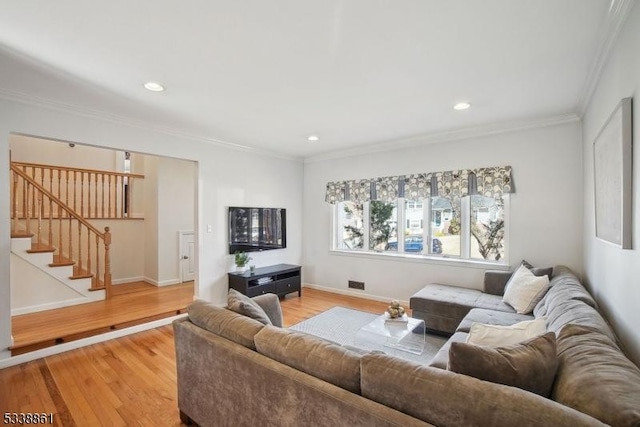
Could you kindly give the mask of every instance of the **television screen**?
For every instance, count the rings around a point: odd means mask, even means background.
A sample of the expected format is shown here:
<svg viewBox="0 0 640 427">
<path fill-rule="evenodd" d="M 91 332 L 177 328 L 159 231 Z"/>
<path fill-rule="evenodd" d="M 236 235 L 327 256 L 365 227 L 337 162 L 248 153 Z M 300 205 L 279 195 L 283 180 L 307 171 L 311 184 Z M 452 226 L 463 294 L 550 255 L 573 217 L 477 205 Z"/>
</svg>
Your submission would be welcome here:
<svg viewBox="0 0 640 427">
<path fill-rule="evenodd" d="M 229 253 L 233 254 L 240 251 L 247 252 L 286 248 L 286 210 L 278 208 L 229 207 Z"/>
</svg>

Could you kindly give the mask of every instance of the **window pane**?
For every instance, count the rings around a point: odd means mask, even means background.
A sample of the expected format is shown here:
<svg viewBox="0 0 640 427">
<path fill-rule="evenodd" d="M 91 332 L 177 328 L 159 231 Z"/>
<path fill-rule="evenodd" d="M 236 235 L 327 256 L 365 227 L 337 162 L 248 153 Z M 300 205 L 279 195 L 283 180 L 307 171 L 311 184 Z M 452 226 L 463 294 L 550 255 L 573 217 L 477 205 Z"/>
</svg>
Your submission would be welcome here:
<svg viewBox="0 0 640 427">
<path fill-rule="evenodd" d="M 451 202 L 448 199 L 440 197 L 433 197 L 431 200 L 431 230 L 432 244 L 429 253 L 456 256 L 461 256 L 460 233 L 461 229 L 460 214 L 460 201 L 458 200 L 456 205 L 452 206 Z"/>
<path fill-rule="evenodd" d="M 422 207 L 422 201 L 412 201 L 414 200 L 406 202 L 405 217 L 407 222 L 407 226 L 404 233 L 404 251 L 408 253 L 422 253 L 424 248 L 423 241 L 424 230 L 423 227 L 423 221 L 424 213 Z"/>
<path fill-rule="evenodd" d="M 397 251 L 397 203 L 389 203 L 377 201 L 370 201 L 370 249 L 378 251 Z"/>
<path fill-rule="evenodd" d="M 363 209 L 363 205 L 347 201 L 348 202 L 342 202 L 337 205 L 337 249 L 349 250 L 350 249 L 362 249 L 364 245 L 364 232 Z"/>
<path fill-rule="evenodd" d="M 471 196 L 471 219 L 470 223 L 471 231 L 471 258 L 477 259 L 496 260 L 500 260 L 504 258 L 504 202 L 503 198 L 497 199 L 481 196 Z"/>
</svg>

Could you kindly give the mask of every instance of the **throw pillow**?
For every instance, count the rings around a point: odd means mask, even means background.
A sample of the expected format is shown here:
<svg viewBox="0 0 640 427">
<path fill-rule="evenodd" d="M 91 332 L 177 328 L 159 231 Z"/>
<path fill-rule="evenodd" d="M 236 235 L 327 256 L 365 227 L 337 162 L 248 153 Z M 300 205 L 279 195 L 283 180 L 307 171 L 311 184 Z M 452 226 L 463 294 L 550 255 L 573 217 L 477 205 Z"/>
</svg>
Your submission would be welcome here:
<svg viewBox="0 0 640 427">
<path fill-rule="evenodd" d="M 551 280 L 553 273 L 553 267 L 535 267 L 525 260 L 522 260 L 521 265 L 523 265 L 529 269 L 535 276 L 543 276 L 545 275 Z"/>
<path fill-rule="evenodd" d="M 228 296 L 228 309 L 256 320 L 266 325 L 272 325 L 271 321 L 264 310 L 255 302 L 250 298 L 243 294 L 233 289 L 229 289 Z"/>
<path fill-rule="evenodd" d="M 512 346 L 493 348 L 464 343 L 454 342 L 450 346 L 448 369 L 454 372 L 474 377 L 483 380 L 515 387 L 529 391 L 545 397 L 549 396 L 551 392 L 558 365 L 556 354 L 556 333 L 550 332 L 543 335 Z"/>
<path fill-rule="evenodd" d="M 522 264 L 511 277 L 506 285 L 503 301 L 513 307 L 518 314 L 527 314 L 531 313 L 536 305 L 543 297 L 549 288 L 549 279 L 546 275 L 540 277 L 536 276 L 527 268 Z"/>
<path fill-rule="evenodd" d="M 466 342 L 472 344 L 493 347 L 507 346 L 517 344 L 527 340 L 541 335 L 546 332 L 546 318 L 542 317 L 534 320 L 519 322 L 509 326 L 483 324 L 474 322 L 471 326 Z"/>
</svg>

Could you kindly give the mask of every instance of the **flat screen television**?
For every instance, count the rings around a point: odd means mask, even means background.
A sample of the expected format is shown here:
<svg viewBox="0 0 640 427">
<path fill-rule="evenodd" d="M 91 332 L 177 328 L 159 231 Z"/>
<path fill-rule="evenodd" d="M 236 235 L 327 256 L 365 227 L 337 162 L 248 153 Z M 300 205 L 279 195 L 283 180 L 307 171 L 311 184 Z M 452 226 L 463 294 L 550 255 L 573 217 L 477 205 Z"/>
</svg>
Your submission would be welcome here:
<svg viewBox="0 0 640 427">
<path fill-rule="evenodd" d="M 286 209 L 280 208 L 229 207 L 229 253 L 234 254 L 240 251 L 247 252 L 280 249 L 286 248 Z"/>
</svg>

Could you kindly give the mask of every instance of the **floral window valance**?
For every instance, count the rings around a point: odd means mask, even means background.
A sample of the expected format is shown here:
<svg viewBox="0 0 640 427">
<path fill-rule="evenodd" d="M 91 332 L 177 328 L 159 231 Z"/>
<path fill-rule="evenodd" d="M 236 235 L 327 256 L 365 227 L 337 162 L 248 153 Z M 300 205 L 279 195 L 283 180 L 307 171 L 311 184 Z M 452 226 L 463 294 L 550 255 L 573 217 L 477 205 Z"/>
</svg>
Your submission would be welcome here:
<svg viewBox="0 0 640 427">
<path fill-rule="evenodd" d="M 511 166 L 501 166 L 475 169 L 464 169 L 448 171 L 415 174 L 404 176 L 381 177 L 377 178 L 346 181 L 327 182 L 325 201 L 332 204 L 344 201 L 351 201 L 355 203 L 360 203 L 371 200 L 391 202 L 402 196 L 407 199 L 418 200 L 438 196 L 454 201 L 462 197 L 476 194 L 496 198 L 500 198 L 502 194 L 515 192 L 511 175 L 512 171 Z"/>
</svg>

